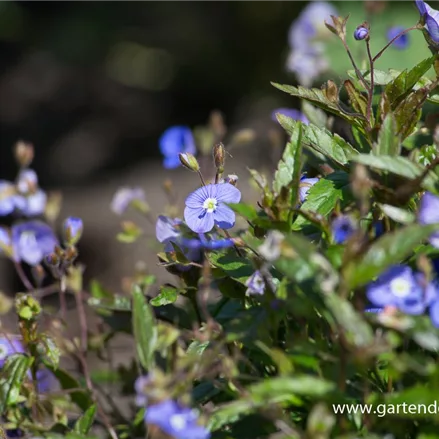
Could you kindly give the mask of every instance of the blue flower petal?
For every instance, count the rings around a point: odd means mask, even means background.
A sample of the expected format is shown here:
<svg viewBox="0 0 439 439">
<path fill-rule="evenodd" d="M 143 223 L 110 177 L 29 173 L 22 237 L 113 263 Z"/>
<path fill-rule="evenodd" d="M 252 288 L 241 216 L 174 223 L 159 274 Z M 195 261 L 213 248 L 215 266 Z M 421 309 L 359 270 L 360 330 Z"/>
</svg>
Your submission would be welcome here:
<svg viewBox="0 0 439 439">
<path fill-rule="evenodd" d="M 206 233 L 212 230 L 214 223 L 214 218 L 213 213 L 207 213 L 202 207 L 196 208 L 191 207 L 187 206 L 184 211 L 184 215 L 185 221 L 190 229 L 197 233 Z"/>
</svg>

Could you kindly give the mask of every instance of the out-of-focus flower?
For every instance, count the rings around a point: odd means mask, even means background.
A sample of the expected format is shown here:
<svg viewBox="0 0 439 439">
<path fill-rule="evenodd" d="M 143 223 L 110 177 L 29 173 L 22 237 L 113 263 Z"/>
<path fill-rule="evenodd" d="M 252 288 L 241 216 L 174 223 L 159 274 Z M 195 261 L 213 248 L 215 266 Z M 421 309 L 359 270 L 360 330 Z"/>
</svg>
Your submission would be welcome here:
<svg viewBox="0 0 439 439">
<path fill-rule="evenodd" d="M 367 290 L 367 297 L 374 307 L 381 307 L 394 306 L 404 313 L 416 315 L 424 312 L 426 308 L 434 299 L 437 295 L 438 288 L 435 282 L 425 283 L 423 275 L 420 273 L 415 274 L 410 267 L 403 265 L 397 265 L 391 267 L 386 271 L 374 282 L 368 285 Z"/>
<path fill-rule="evenodd" d="M 157 426 L 166 434 L 176 439 L 207 439 L 211 436 L 209 431 L 197 423 L 197 415 L 195 411 L 185 407 L 172 400 L 167 400 L 160 403 L 148 407 L 145 416 L 145 420 L 148 424 L 152 424 Z"/>
<path fill-rule="evenodd" d="M 38 186 L 38 179 L 37 175 L 35 171 L 31 169 L 24 169 L 19 172 L 17 179 L 17 187 L 18 191 L 22 194 L 27 194 L 31 192 L 35 192 Z"/>
<path fill-rule="evenodd" d="M 265 240 L 263 244 L 259 247 L 258 251 L 267 261 L 272 262 L 279 258 L 281 251 L 281 245 L 284 239 L 285 239 L 284 235 L 280 232 L 276 230 L 269 231 Z"/>
<path fill-rule="evenodd" d="M 185 126 L 174 126 L 167 129 L 162 135 L 159 140 L 159 147 L 164 159 L 163 166 L 167 169 L 177 168 L 180 164 L 179 153 L 185 153 L 196 154 L 196 149 L 195 142 L 191 129 Z"/>
<path fill-rule="evenodd" d="M 262 274 L 259 270 L 257 270 L 248 278 L 245 284 L 247 287 L 246 295 L 263 295 L 264 293 L 265 287 L 265 283 L 264 278 Z"/>
<path fill-rule="evenodd" d="M 58 240 L 50 227 L 46 224 L 40 221 L 34 220 L 36 221 L 31 221 L 14 224 L 11 229 L 12 255 L 14 261 L 18 262 L 22 261 L 27 263 L 30 265 L 36 265 L 40 263 L 45 256 L 53 252 L 56 245 L 58 245 Z"/>
<path fill-rule="evenodd" d="M 409 35 L 407 34 L 403 34 L 405 35 L 402 35 L 393 42 L 393 47 L 397 48 L 402 50 L 407 48 L 409 44 Z M 390 41 L 403 31 L 404 31 L 405 28 L 400 26 L 395 26 L 388 29 L 387 34 L 388 41 Z"/>
<path fill-rule="evenodd" d="M 10 337 L 0 336 L 0 369 L 2 368 L 7 358 L 12 355 L 18 353 L 24 353 L 25 351 L 23 344 L 15 337 Z"/>
<path fill-rule="evenodd" d="M 74 245 L 78 242 L 82 235 L 83 229 L 83 222 L 81 218 L 71 217 L 67 217 L 63 224 L 64 237 L 66 241 L 69 245 Z"/>
<path fill-rule="evenodd" d="M 326 2 L 312 2 L 307 5 L 296 20 L 292 24 L 289 31 L 289 43 L 291 51 L 287 61 L 287 69 L 295 73 L 300 84 L 306 86 L 310 86 L 314 80 L 330 66 L 325 56 L 325 47 L 324 40 L 331 32 L 325 27 L 324 22 L 329 20 L 331 15 L 338 16 L 337 11 L 332 5 Z"/>
<path fill-rule="evenodd" d="M 225 203 L 238 203 L 241 198 L 241 192 L 231 184 L 225 183 L 223 184 L 209 184 L 198 189 L 188 196 L 185 203 L 186 207 L 184 213 L 186 223 L 191 230 L 197 233 L 207 233 L 216 225 L 223 229 L 227 229 L 233 227 L 235 223 L 235 214 Z"/>
<path fill-rule="evenodd" d="M 182 238 L 180 242 L 185 247 L 189 249 L 198 250 L 204 249 L 209 250 L 218 250 L 232 247 L 234 244 L 233 240 L 228 238 L 225 239 L 213 237 L 213 238 L 209 240 L 201 233 L 199 235 L 199 239 L 193 238 L 192 239 Z"/>
<path fill-rule="evenodd" d="M 276 114 L 280 114 L 302 122 L 303 123 L 307 125 L 309 124 L 309 121 L 307 117 L 300 111 L 296 109 L 288 108 L 279 108 L 273 111 L 271 116 L 272 120 L 277 122 L 277 119 Z"/>
<path fill-rule="evenodd" d="M 427 191 L 422 197 L 419 210 L 418 217 L 419 223 L 424 225 L 431 224 L 439 223 L 439 197 Z M 432 246 L 439 248 L 439 232 L 435 232 L 430 236 L 429 241 Z"/>
<path fill-rule="evenodd" d="M 366 308 L 365 311 L 367 313 L 380 313 L 385 309 L 383 308 Z"/>
<path fill-rule="evenodd" d="M 135 400 L 136 406 L 140 407 L 144 407 L 148 404 L 148 399 L 145 393 L 145 388 L 151 381 L 151 377 L 148 375 L 144 375 L 146 376 L 141 376 L 137 378 L 134 385 L 134 389 L 136 394 Z"/>
<path fill-rule="evenodd" d="M 357 40 L 364 40 L 369 34 L 369 29 L 363 25 L 361 25 L 357 27 L 354 32 L 354 38 Z"/>
<path fill-rule="evenodd" d="M 0 253 L 4 253 L 8 255 L 6 256 L 11 256 L 12 254 L 12 242 L 10 232 L 6 227 L 0 226 Z"/>
<path fill-rule="evenodd" d="M 138 187 L 132 188 L 126 187 L 122 187 L 117 191 L 113 197 L 111 204 L 111 210 L 118 215 L 122 215 L 133 202 L 137 202 L 146 203 L 146 197 L 143 189 Z"/>
<path fill-rule="evenodd" d="M 319 178 L 306 178 L 304 174 L 300 179 L 299 188 L 299 199 L 302 204 L 306 199 L 307 195 L 307 194 L 310 188 L 319 181 Z"/>
<path fill-rule="evenodd" d="M 421 0 L 416 0 L 416 5 L 421 15 L 425 21 L 425 26 L 431 38 L 434 42 L 439 43 L 439 11 L 432 8 L 425 2 Z"/>
<path fill-rule="evenodd" d="M 351 217 L 346 215 L 341 215 L 332 222 L 331 227 L 332 232 L 334 241 L 336 244 L 340 244 L 346 241 L 349 237 L 353 235 L 357 229 L 357 225 Z"/>
<path fill-rule="evenodd" d="M 29 195 L 21 197 L 21 200 L 18 202 L 22 204 L 19 208 L 20 213 L 27 217 L 36 216 L 43 214 L 45 210 L 47 202 L 47 196 L 45 192 L 39 189 L 34 193 L 30 193 Z"/>
</svg>

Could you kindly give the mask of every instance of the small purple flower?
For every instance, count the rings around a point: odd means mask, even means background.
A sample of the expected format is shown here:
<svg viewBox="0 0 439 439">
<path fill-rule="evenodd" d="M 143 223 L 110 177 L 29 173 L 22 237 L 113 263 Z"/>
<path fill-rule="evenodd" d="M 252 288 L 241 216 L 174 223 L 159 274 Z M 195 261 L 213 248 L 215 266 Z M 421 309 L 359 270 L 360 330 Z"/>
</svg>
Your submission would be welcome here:
<svg viewBox="0 0 439 439">
<path fill-rule="evenodd" d="M 40 221 L 35 220 L 16 224 L 11 227 L 11 235 L 13 259 L 17 262 L 23 261 L 31 265 L 36 265 L 40 263 L 45 256 L 53 252 L 56 245 L 58 245 L 58 241 L 51 228 L 46 224 Z"/>
<path fill-rule="evenodd" d="M 439 11 L 433 9 L 425 2 L 421 0 L 416 0 L 416 5 L 421 15 L 425 21 L 425 26 L 431 38 L 434 42 L 439 43 Z"/>
<path fill-rule="evenodd" d="M 233 240 L 228 238 L 224 239 L 220 239 L 213 237 L 208 240 L 204 235 L 200 233 L 199 235 L 199 239 L 193 238 L 192 239 L 182 238 L 180 242 L 185 247 L 189 249 L 198 250 L 204 249 L 209 250 L 218 250 L 232 247 L 234 244 Z"/>
<path fill-rule="evenodd" d="M 22 215 L 29 217 L 36 216 L 43 214 L 45 210 L 47 202 L 47 196 L 45 192 L 39 189 L 35 193 L 31 193 L 26 196 L 21 196 L 19 200 L 19 204 L 18 209 Z"/>
<path fill-rule="evenodd" d="M 82 235 L 83 229 L 83 222 L 81 218 L 72 217 L 68 217 L 63 224 L 63 229 L 66 242 L 70 245 L 74 245 L 78 242 Z"/>
<path fill-rule="evenodd" d="M 149 424 L 157 425 L 164 433 L 176 439 L 207 439 L 211 436 L 209 431 L 197 423 L 197 415 L 195 411 L 185 407 L 172 400 L 167 400 L 160 403 L 148 407 L 145 416 L 145 421 Z"/>
<path fill-rule="evenodd" d="M 134 385 L 134 389 L 136 394 L 135 402 L 137 407 L 144 407 L 148 404 L 148 399 L 145 393 L 145 387 L 151 383 L 151 377 L 148 375 L 144 375 L 146 376 L 141 376 L 137 378 Z"/>
<path fill-rule="evenodd" d="M 167 129 L 162 135 L 159 140 L 159 147 L 164 159 L 163 166 L 167 169 L 177 168 L 180 164 L 179 153 L 189 153 L 195 155 L 196 151 L 195 141 L 191 130 L 185 126 L 174 126 Z"/>
<path fill-rule="evenodd" d="M 17 179 L 17 187 L 18 191 L 22 194 L 27 194 L 35 191 L 38 186 L 38 179 L 37 175 L 35 171 L 31 169 L 24 169 L 19 172 Z"/>
<path fill-rule="evenodd" d="M 332 222 L 331 227 L 332 232 L 334 241 L 337 244 L 341 244 L 354 234 L 357 229 L 357 225 L 350 216 L 345 215 L 341 215 Z"/>
<path fill-rule="evenodd" d="M 419 223 L 425 225 L 439 223 L 439 197 L 429 192 L 426 192 L 421 199 L 419 211 L 418 215 L 418 219 Z M 432 246 L 439 248 L 439 232 L 435 232 L 430 236 L 429 241 Z"/>
<path fill-rule="evenodd" d="M 264 278 L 262 274 L 259 270 L 257 270 L 248 278 L 245 284 L 248 287 L 246 293 L 248 295 L 263 295 L 265 290 L 265 283 Z"/>
<path fill-rule="evenodd" d="M 122 215 L 133 202 L 137 201 L 142 202 L 146 202 L 146 197 L 144 192 L 142 188 L 137 187 L 133 188 L 126 187 L 122 187 L 117 191 L 113 197 L 111 204 L 111 210 L 118 215 Z"/>
<path fill-rule="evenodd" d="M 15 337 L 11 336 L 7 337 L 3 336 L 0 336 L 0 370 L 4 365 L 7 358 L 12 355 L 19 353 L 24 353 L 25 351 L 23 344 Z"/>
<path fill-rule="evenodd" d="M 227 183 L 221 184 L 209 184 L 198 189 L 188 196 L 185 203 L 186 207 L 184 213 L 185 220 L 189 228 L 197 233 L 207 233 L 216 225 L 224 229 L 228 229 L 234 226 L 235 222 L 235 213 L 224 203 L 238 203 L 241 198 L 241 192 L 235 187 Z"/>
<path fill-rule="evenodd" d="M 300 179 L 299 188 L 299 199 L 302 204 L 306 199 L 307 195 L 307 194 L 310 188 L 319 181 L 319 178 L 306 178 L 304 174 Z"/>
<path fill-rule="evenodd" d="M 393 42 L 393 47 L 397 48 L 402 50 L 407 48 L 409 43 L 409 38 L 408 34 L 404 34 L 398 38 Z M 389 42 L 390 41 L 403 31 L 405 30 L 405 28 L 400 26 L 393 26 L 395 27 L 391 27 L 387 32 L 387 36 Z"/>
<path fill-rule="evenodd" d="M 367 296 L 370 302 L 376 307 L 394 306 L 405 313 L 415 315 L 422 314 L 427 306 L 429 305 L 436 295 L 437 287 L 435 283 L 431 283 L 424 285 L 423 274 L 414 274 L 410 267 L 402 265 L 397 265 L 391 267 L 386 271 L 374 282 L 368 285 L 367 290 Z"/>
<path fill-rule="evenodd" d="M 361 25 L 359 26 L 358 26 L 354 32 L 354 38 L 357 40 L 364 40 L 369 35 L 369 31 L 365 26 Z"/>
<path fill-rule="evenodd" d="M 291 118 L 295 120 L 300 121 L 306 125 L 308 125 L 309 121 L 307 117 L 300 111 L 296 109 L 286 108 L 279 108 L 275 110 L 272 113 L 271 117 L 273 121 L 277 122 L 277 119 L 276 114 L 280 114 L 287 117 Z"/>
</svg>

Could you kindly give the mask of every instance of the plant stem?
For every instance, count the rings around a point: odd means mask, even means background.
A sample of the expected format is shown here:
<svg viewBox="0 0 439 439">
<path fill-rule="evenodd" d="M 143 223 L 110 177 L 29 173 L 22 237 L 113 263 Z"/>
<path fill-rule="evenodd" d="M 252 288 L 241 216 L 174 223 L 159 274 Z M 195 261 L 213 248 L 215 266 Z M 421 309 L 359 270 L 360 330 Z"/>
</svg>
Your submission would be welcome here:
<svg viewBox="0 0 439 439">
<path fill-rule="evenodd" d="M 373 100 L 374 86 L 374 61 L 371 54 L 370 47 L 370 42 L 368 37 L 366 41 L 367 52 L 369 60 L 370 68 L 370 89 L 368 95 L 368 100 L 366 118 L 370 126 L 372 127 L 371 119 L 372 111 Z"/>
<path fill-rule="evenodd" d="M 398 38 L 407 33 L 410 31 L 418 29 L 418 25 L 416 25 L 414 26 L 404 30 L 397 35 L 384 46 L 384 48 L 373 57 L 372 60 L 374 62 L 381 57 L 381 56 L 387 48 L 389 48 L 393 42 L 397 40 Z"/>
<path fill-rule="evenodd" d="M 31 282 L 25 273 L 22 266 L 20 262 L 14 262 L 14 265 L 17 273 L 21 281 L 28 291 L 32 291 L 35 290 L 35 289 Z"/>
</svg>

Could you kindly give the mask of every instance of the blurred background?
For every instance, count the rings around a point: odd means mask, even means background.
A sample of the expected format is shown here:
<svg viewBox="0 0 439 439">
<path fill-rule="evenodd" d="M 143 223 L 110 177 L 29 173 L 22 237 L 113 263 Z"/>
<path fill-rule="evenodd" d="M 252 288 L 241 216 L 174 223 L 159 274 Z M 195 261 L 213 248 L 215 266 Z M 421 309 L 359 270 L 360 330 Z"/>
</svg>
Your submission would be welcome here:
<svg viewBox="0 0 439 439">
<path fill-rule="evenodd" d="M 153 226 L 145 223 L 145 239 L 129 246 L 115 241 L 121 219 L 109 210 L 111 199 L 118 186 L 137 185 L 145 189 L 154 216 L 163 213 L 164 201 L 162 186 L 165 177 L 173 180 L 181 205 L 188 193 L 198 187 L 195 175 L 182 169 L 164 171 L 158 147 L 159 137 L 167 127 L 177 124 L 192 127 L 205 124 L 212 110 L 220 110 L 231 133 L 250 127 L 255 134 L 254 140 L 234 153 L 225 173 L 238 173 L 245 200 L 256 200 L 257 194 L 250 189 L 246 167 L 265 167 L 268 173 L 274 168 L 277 155 L 270 150 L 272 130 L 279 127 L 271 119 L 271 112 L 278 107 L 299 107 L 300 103 L 275 89 L 269 82 L 296 84 L 298 76 L 287 66 L 291 50 L 305 42 L 307 36 L 291 42 L 290 27 L 308 3 L 294 1 L 264 2 L 56 2 L 0 2 L 0 177 L 9 180 L 15 179 L 16 168 L 11 151 L 13 144 L 21 139 L 35 144 L 36 157 L 33 166 L 39 176 L 42 189 L 62 191 L 64 196 L 62 216 L 73 215 L 84 218 L 85 232 L 80 247 L 82 261 L 86 266 L 86 279 L 96 277 L 112 288 L 119 289 L 121 276 L 129 275 L 137 261 L 144 261 L 150 270 L 166 277 L 163 269 L 157 270 Z M 350 33 L 366 18 L 376 27 L 374 44 L 381 47 L 387 40 L 387 29 L 393 26 L 410 26 L 416 24 L 419 16 L 413 2 L 335 2 L 331 5 L 341 16 L 351 12 Z M 314 37 L 321 40 L 319 52 L 325 59 L 326 71 L 312 80 L 319 87 L 326 73 L 338 82 L 350 67 L 345 53 L 336 37 L 326 31 L 320 18 Z M 408 45 L 419 50 L 389 49 L 392 58 L 388 63 L 395 68 L 410 67 L 429 52 L 418 31 Z M 0 289 L 11 290 L 12 269 L 0 280 Z M 354 53 L 362 61 L 364 47 L 350 37 Z"/>
</svg>

